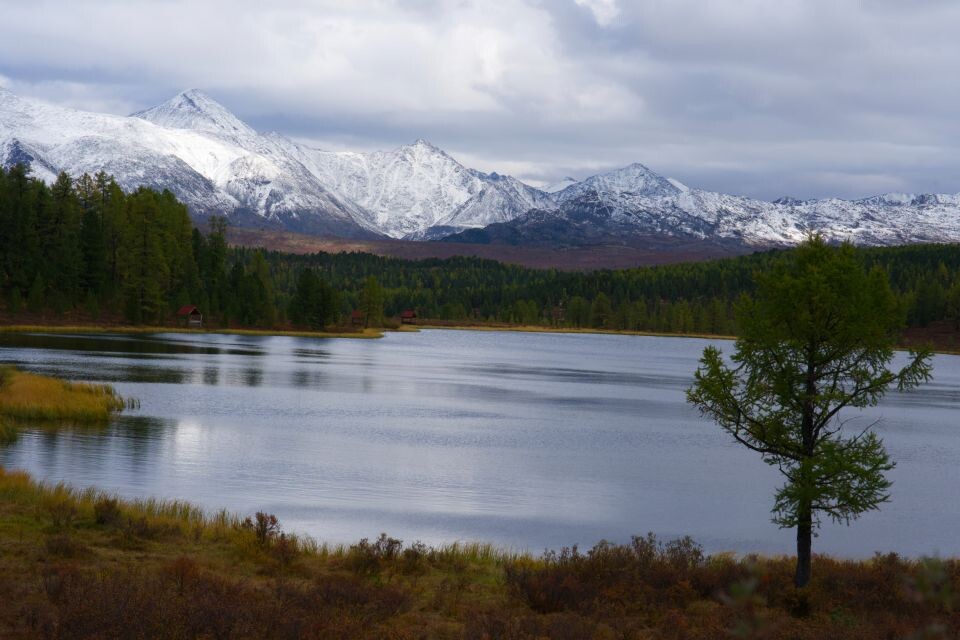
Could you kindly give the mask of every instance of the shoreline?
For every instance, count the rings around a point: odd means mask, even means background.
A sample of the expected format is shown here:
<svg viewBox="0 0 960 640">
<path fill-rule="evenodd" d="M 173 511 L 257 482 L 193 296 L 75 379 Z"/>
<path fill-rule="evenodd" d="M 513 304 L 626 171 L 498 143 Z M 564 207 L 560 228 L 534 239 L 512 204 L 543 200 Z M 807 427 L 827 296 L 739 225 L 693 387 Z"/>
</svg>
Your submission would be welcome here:
<svg viewBox="0 0 960 640">
<path fill-rule="evenodd" d="M 359 332 L 337 331 L 332 332 L 273 329 L 192 329 L 180 327 L 111 325 L 32 325 L 26 324 L 0 325 L 0 333 L 105 334 L 154 334 L 165 333 L 202 335 L 206 334 L 273 337 L 294 337 L 328 339 L 382 339 L 389 333 L 416 333 L 422 330 L 441 330 L 586 335 L 604 335 L 673 338 L 686 338 L 731 341 L 737 340 L 737 336 L 733 335 L 692 332 L 682 333 L 586 328 L 558 327 L 534 325 L 500 325 L 478 324 L 469 325 L 437 324 L 426 322 L 422 324 L 403 325 L 391 328 L 367 328 Z M 935 341 L 929 344 L 932 353 L 943 355 L 960 355 L 960 349 L 955 346 L 937 346 Z M 905 351 L 922 346 L 914 340 L 910 343 L 896 345 L 895 350 Z"/>
<path fill-rule="evenodd" d="M 237 514 L 225 510 L 210 512 L 182 500 L 126 499 L 109 492 L 37 481 L 26 472 L 0 467 L 0 567 L 10 579 L 0 581 L 0 636 L 40 637 L 47 628 L 86 629 L 85 637 L 278 637 L 278 625 L 311 630 L 306 636 L 352 639 L 433 637 L 449 639 L 501 637 L 503 628 L 524 628 L 531 633 L 517 637 L 602 638 L 639 637 L 683 627 L 694 637 L 721 637 L 744 625 L 765 621 L 796 639 L 902 637 L 944 623 L 960 629 L 960 613 L 941 602 L 938 589 L 960 571 L 960 559 L 903 558 L 893 553 L 855 561 L 817 554 L 812 583 L 801 591 L 792 586 L 792 556 L 708 554 L 692 539 L 660 540 L 649 533 L 621 546 L 602 542 L 589 551 L 574 548 L 534 555 L 480 543 L 455 543 L 432 546 L 382 535 L 350 545 L 329 544 L 282 530 L 282 522 L 269 513 Z M 908 592 L 903 584 L 932 584 L 931 594 Z"/>
<path fill-rule="evenodd" d="M 0 329 L 0 333 L 26 333 L 101 334 L 113 333 L 126 334 L 146 334 L 169 333 L 202 335 L 207 334 L 260 336 L 361 339 L 381 339 L 388 330 L 370 328 L 357 332 L 330 332 L 271 329 L 192 329 L 181 327 L 112 325 L 2 325 Z"/>
<path fill-rule="evenodd" d="M 679 333 L 606 329 L 563 327 L 554 327 L 534 325 L 449 325 L 424 323 L 426 324 L 408 325 L 418 329 L 443 330 L 480 331 L 494 332 L 498 331 L 528 333 L 570 334 L 601 335 L 615 335 L 649 337 L 688 338 L 695 338 L 725 340 L 735 340 L 736 336 L 731 335 L 700 333 Z"/>
</svg>

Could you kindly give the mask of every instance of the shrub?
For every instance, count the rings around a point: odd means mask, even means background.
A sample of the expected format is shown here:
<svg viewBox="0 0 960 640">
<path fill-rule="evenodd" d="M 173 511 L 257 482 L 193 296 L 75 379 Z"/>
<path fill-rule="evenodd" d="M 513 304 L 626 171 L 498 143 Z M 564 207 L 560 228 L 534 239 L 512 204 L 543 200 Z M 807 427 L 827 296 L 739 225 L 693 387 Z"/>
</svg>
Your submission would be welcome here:
<svg viewBox="0 0 960 640">
<path fill-rule="evenodd" d="M 252 520 L 249 516 L 243 523 L 242 527 L 253 531 L 257 544 L 262 547 L 267 547 L 280 532 L 280 527 L 279 522 L 275 515 L 257 512 Z"/>
<path fill-rule="evenodd" d="M 74 521 L 78 512 L 77 506 L 71 495 L 67 495 L 58 492 L 46 497 L 43 502 L 44 508 L 50 519 L 53 528 L 58 531 L 72 527 Z"/>
<path fill-rule="evenodd" d="M 120 509 L 119 502 L 116 498 L 100 497 L 94 504 L 94 520 L 97 525 L 115 527 L 120 525 L 122 521 L 122 514 Z"/>
<path fill-rule="evenodd" d="M 380 537 L 372 543 L 366 538 L 362 539 L 359 543 L 350 547 L 345 559 L 345 565 L 355 573 L 363 575 L 377 575 L 387 565 L 394 562 L 399 556 L 403 547 L 402 540 L 391 538 L 382 532 Z"/>
<path fill-rule="evenodd" d="M 58 534 L 49 536 L 45 540 L 45 547 L 48 553 L 51 555 L 63 558 L 74 558 L 89 554 L 89 547 L 72 536 L 64 534 Z"/>
</svg>

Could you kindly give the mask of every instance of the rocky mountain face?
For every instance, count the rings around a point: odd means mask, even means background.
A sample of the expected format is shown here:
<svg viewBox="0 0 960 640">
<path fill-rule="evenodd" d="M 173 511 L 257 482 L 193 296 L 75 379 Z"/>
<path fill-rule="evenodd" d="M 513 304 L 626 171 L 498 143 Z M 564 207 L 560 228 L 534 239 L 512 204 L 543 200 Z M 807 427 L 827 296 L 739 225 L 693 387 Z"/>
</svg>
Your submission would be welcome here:
<svg viewBox="0 0 960 640">
<path fill-rule="evenodd" d="M 636 164 L 579 181 L 551 195 L 557 206 L 530 211 L 510 221 L 482 229 L 466 230 L 450 236 L 446 240 L 461 242 L 548 243 L 573 246 L 606 243 L 630 245 L 643 244 L 656 236 L 759 248 L 791 245 L 802 241 L 808 233 L 819 232 L 834 242 L 848 240 L 860 245 L 885 245 L 925 242 L 960 242 L 960 194 L 887 194 L 853 201 L 837 199 L 807 200 L 783 198 L 770 202 L 690 188 L 675 180 L 658 175 L 642 165 Z"/>
<path fill-rule="evenodd" d="M 960 194 L 886 194 L 858 200 L 783 198 L 770 202 L 691 188 L 637 163 L 583 179 L 567 178 L 538 190 L 510 176 L 482 172 L 463 166 L 444 151 L 423 140 L 388 151 L 361 153 L 317 150 L 275 133 L 260 134 L 202 91 L 188 90 L 160 105 L 125 117 L 69 109 L 18 96 L 0 87 L 0 165 L 27 164 L 36 176 L 50 183 L 61 170 L 73 174 L 110 172 L 125 190 L 143 185 L 173 191 L 199 219 L 213 214 L 226 215 L 237 224 L 351 238 L 395 238 L 561 246 L 600 244 L 646 245 L 666 240 L 713 242 L 721 246 L 763 247 L 795 244 L 813 230 L 833 239 L 869 245 L 960 240 Z"/>
</svg>

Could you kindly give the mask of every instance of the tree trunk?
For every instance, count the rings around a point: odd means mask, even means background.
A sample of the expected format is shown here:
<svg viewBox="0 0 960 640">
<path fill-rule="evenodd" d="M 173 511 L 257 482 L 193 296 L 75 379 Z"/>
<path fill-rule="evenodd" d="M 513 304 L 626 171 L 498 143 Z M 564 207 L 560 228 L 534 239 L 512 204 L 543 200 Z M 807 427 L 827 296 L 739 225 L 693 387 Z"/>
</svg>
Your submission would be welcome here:
<svg viewBox="0 0 960 640">
<path fill-rule="evenodd" d="M 809 505 L 805 505 L 801 508 L 797 530 L 797 560 L 795 578 L 795 586 L 798 588 L 804 588 L 809 582 L 811 575 L 812 531 L 812 515 Z"/>
</svg>

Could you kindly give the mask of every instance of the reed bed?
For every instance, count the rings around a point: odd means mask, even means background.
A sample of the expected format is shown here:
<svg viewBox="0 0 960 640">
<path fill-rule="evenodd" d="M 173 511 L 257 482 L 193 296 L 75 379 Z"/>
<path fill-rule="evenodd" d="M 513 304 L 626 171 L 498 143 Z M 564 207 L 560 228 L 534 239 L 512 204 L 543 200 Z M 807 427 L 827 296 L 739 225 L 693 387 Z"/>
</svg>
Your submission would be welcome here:
<svg viewBox="0 0 960 640">
<path fill-rule="evenodd" d="M 50 377 L 23 372 L 8 366 L 0 367 L 0 416 L 23 420 L 65 420 L 88 423 L 105 422 L 114 414 L 136 403 L 124 399 L 109 385 L 69 382 Z"/>
</svg>

